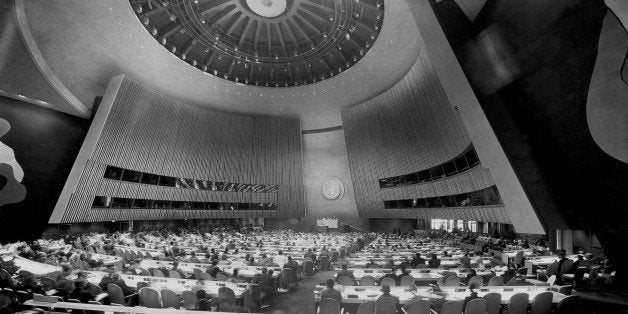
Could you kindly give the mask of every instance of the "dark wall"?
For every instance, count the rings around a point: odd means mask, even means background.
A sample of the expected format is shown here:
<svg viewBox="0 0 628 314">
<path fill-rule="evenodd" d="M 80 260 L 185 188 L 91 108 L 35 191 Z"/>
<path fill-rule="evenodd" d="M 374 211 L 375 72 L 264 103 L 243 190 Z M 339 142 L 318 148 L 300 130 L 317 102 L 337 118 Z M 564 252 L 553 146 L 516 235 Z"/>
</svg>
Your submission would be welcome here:
<svg viewBox="0 0 628 314">
<path fill-rule="evenodd" d="M 374 232 L 392 232 L 396 229 L 400 229 L 404 233 L 410 230 L 417 229 L 417 219 L 390 219 L 373 218 L 369 219 L 370 225 L 370 230 Z"/>
<path fill-rule="evenodd" d="M 628 236 L 625 224 L 628 214 L 628 164 L 619 161 L 604 153 L 591 137 L 586 114 L 587 94 L 597 54 L 597 46 L 603 19 L 608 12 L 603 1 L 577 0 L 544 1 L 540 0 L 489 0 L 473 24 L 465 18 L 452 0 L 445 0 L 438 4 L 432 3 L 441 24 L 492 125 L 527 192 L 550 230 L 563 227 L 553 225 L 552 214 L 567 217 L 570 229 L 591 229 L 597 236 L 611 258 L 617 260 L 625 258 L 628 253 L 626 241 L 617 241 Z M 515 64 L 513 78 L 492 90 L 485 87 L 491 77 L 474 75 L 477 66 L 468 51 L 477 35 L 489 28 L 497 30 L 509 52 L 503 52 Z"/>
<path fill-rule="evenodd" d="M 4 242 L 19 239 L 30 239 L 40 237 L 46 226 L 51 213 L 83 141 L 89 125 L 89 121 L 62 113 L 9 98 L 0 97 L 0 117 L 10 123 L 11 129 L 0 141 L 13 149 L 17 160 L 24 172 L 22 183 L 27 190 L 25 199 L 18 203 L 0 206 L 0 241 Z"/>
</svg>

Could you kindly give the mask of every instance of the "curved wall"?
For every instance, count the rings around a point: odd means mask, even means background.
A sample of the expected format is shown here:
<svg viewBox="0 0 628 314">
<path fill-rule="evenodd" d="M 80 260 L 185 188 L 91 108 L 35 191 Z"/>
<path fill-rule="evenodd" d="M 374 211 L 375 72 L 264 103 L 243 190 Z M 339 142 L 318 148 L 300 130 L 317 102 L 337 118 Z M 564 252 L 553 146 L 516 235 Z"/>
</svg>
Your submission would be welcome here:
<svg viewBox="0 0 628 314">
<path fill-rule="evenodd" d="M 121 76 L 112 79 L 50 221 L 54 223 L 83 222 L 87 221 L 224 218 L 256 217 L 279 218 L 304 216 L 302 173 L 301 129 L 299 120 L 294 118 L 280 118 L 250 117 L 220 113 L 183 104 L 162 96 L 144 88 L 125 77 Z M 107 165 L 143 172 L 168 176 L 225 182 L 279 185 L 278 193 L 255 193 L 184 189 L 104 179 L 103 174 Z M 140 199 L 205 202 L 248 203 L 278 203 L 278 210 L 236 210 L 145 209 L 91 208 L 95 196 L 107 196 Z"/>
<path fill-rule="evenodd" d="M 349 160 L 358 210 L 361 217 L 374 218 L 439 218 L 477 220 L 506 223 L 511 223 L 504 206 L 493 206 L 433 209 L 403 209 L 385 210 L 383 200 L 419 198 L 450 195 L 484 189 L 495 184 L 488 170 L 480 165 L 457 175 L 419 184 L 389 188 L 380 188 L 378 179 L 392 177 L 420 171 L 448 162 L 459 156 L 468 148 L 471 142 L 460 116 L 450 104 L 442 88 L 424 51 L 420 51 L 416 63 L 407 75 L 391 89 L 369 101 L 344 110 L 342 115 L 348 151 Z"/>
</svg>

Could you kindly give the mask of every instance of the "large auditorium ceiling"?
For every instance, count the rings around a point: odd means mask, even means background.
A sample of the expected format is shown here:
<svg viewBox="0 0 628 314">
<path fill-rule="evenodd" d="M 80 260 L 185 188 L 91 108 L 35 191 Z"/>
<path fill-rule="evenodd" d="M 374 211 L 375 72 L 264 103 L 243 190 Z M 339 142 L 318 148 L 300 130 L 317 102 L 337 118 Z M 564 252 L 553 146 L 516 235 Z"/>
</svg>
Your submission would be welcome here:
<svg viewBox="0 0 628 314">
<path fill-rule="evenodd" d="M 418 30 L 406 1 L 384 0 L 287 0 L 285 9 L 268 13 L 251 9 L 250 5 L 282 4 L 282 0 L 223 0 L 211 1 L 177 0 L 143 2 L 139 0 L 51 0 L 45 1 L 15 0 L 18 19 L 20 15 L 28 24 L 26 29 L 51 71 L 86 107 L 91 108 L 95 97 L 102 95 L 110 78 L 124 73 L 139 83 L 162 94 L 192 105 L 208 107 L 215 110 L 253 115 L 273 115 L 300 116 L 305 130 L 341 125 L 339 112 L 344 107 L 365 101 L 388 89 L 406 74 L 416 60 L 420 48 Z M 186 22 L 203 21 L 217 27 L 207 29 L 203 37 L 190 37 L 188 31 L 180 32 Z M 156 12 L 177 4 L 182 8 L 190 6 L 195 10 L 209 10 L 211 14 L 181 19 L 186 13 L 176 10 L 162 16 Z M 312 64 L 304 73 L 301 66 L 296 70 L 295 59 Z M 212 56 L 216 59 L 222 56 L 220 63 L 204 51 L 219 47 L 224 50 Z M 262 69 L 264 76 L 250 76 L 250 70 Z M 163 35 L 174 30 L 177 35 L 168 36 L 163 45 Z M 249 63 L 249 77 L 240 68 Z M 158 10 L 146 21 L 143 15 Z M 261 61 L 258 65 L 254 60 L 256 52 Z M 287 70 L 275 77 L 270 74 Z M 325 15 L 327 11 L 327 22 L 320 21 Z M 330 47 L 324 44 L 329 39 Z M 258 28 L 260 35 L 255 39 Z"/>
<path fill-rule="evenodd" d="M 145 0 L 129 0 L 138 18 L 155 39 L 178 58 L 194 67 L 218 77 L 245 84 L 270 87 L 283 87 L 303 85 L 317 82 L 339 74 L 360 60 L 368 51 L 378 36 L 384 15 L 384 0 L 378 0 Z"/>
</svg>

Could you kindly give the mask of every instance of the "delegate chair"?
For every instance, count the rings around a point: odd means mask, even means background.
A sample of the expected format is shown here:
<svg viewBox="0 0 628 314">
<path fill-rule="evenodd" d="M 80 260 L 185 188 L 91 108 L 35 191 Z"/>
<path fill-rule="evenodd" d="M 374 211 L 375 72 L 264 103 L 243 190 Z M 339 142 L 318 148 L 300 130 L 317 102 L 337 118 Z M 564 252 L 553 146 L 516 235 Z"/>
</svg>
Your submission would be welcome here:
<svg viewBox="0 0 628 314">
<path fill-rule="evenodd" d="M 514 258 L 514 262 L 513 260 L 514 265 L 518 265 L 523 266 L 523 252 L 521 251 L 519 252 L 517 252 Z"/>
<path fill-rule="evenodd" d="M 530 314 L 546 314 L 550 313 L 553 297 L 553 293 L 548 291 L 537 294 L 534 298 L 531 303 L 531 309 Z"/>
<path fill-rule="evenodd" d="M 320 257 L 319 262 L 319 266 L 321 269 L 322 270 L 331 270 L 331 264 L 329 258 L 330 257 L 322 256 L 324 257 Z"/>
<path fill-rule="evenodd" d="M 153 276 L 156 277 L 166 277 L 161 271 L 157 269 L 153 269 Z"/>
<path fill-rule="evenodd" d="M 289 284 L 293 284 L 297 285 L 297 280 L 293 273 L 293 270 L 290 268 L 283 268 L 281 274 L 280 279 L 280 283 L 282 286 L 287 288 Z"/>
<path fill-rule="evenodd" d="M 93 283 L 88 282 L 88 288 L 90 292 L 93 296 L 95 296 L 99 295 L 103 293 L 103 289 L 99 286 Z"/>
<path fill-rule="evenodd" d="M 39 280 L 41 284 L 41 286 L 44 291 L 47 291 L 58 288 L 57 287 L 57 282 L 51 278 L 47 277 L 40 277 Z M 6 277 L 9 278 L 11 277 Z"/>
<path fill-rule="evenodd" d="M 556 275 L 552 275 L 548 278 L 547 282 L 549 286 L 553 286 L 555 284 L 556 280 Z"/>
<path fill-rule="evenodd" d="M 187 310 L 192 310 L 196 309 L 196 305 L 198 301 L 195 293 L 191 291 L 183 291 L 182 296 L 183 301 L 182 302 L 183 307 Z"/>
<path fill-rule="evenodd" d="M 491 278 L 490 278 L 487 284 L 487 286 L 503 286 L 504 284 L 504 278 L 501 276 L 495 276 Z"/>
<path fill-rule="evenodd" d="M 314 272 L 314 263 L 310 260 L 306 260 L 308 261 L 304 261 L 302 265 L 303 270 L 303 274 L 308 277 L 312 276 Z"/>
<path fill-rule="evenodd" d="M 181 274 L 178 272 L 174 270 L 169 270 L 168 275 L 171 279 L 172 278 L 182 279 Z"/>
<path fill-rule="evenodd" d="M 155 290 L 149 287 L 145 287 L 140 290 L 139 291 L 139 295 L 140 305 L 145 307 L 152 308 L 161 308 L 161 303 L 159 293 Z"/>
<path fill-rule="evenodd" d="M 244 306 L 251 310 L 255 309 L 256 311 L 261 305 L 261 293 L 260 286 L 257 284 L 253 283 L 249 283 L 248 286 L 248 293 L 249 294 L 245 295 Z"/>
<path fill-rule="evenodd" d="M 368 301 L 363 303 L 362 303 L 358 306 L 356 314 L 373 314 L 375 311 L 376 306 L 376 302 L 374 301 Z"/>
<path fill-rule="evenodd" d="M 219 273 L 217 274 L 216 275 L 216 281 L 225 281 L 229 278 L 226 275 Z"/>
<path fill-rule="evenodd" d="M 452 275 L 445 278 L 444 282 L 444 286 L 449 286 L 453 287 L 461 285 L 460 284 L 460 279 L 459 277 L 455 275 Z"/>
<path fill-rule="evenodd" d="M 161 296 L 162 304 L 164 308 L 172 308 L 179 309 L 181 304 L 181 300 L 179 296 L 173 291 L 168 289 L 163 289 L 159 292 L 161 292 Z"/>
<path fill-rule="evenodd" d="M 375 314 L 385 314 L 396 313 L 397 309 L 396 308 L 396 301 L 394 298 L 390 297 L 380 297 L 376 302 L 375 310 Z"/>
<path fill-rule="evenodd" d="M 563 299 L 557 304 L 557 308 L 555 312 L 557 314 L 569 314 L 578 313 L 577 307 L 578 309 L 579 305 L 579 296 L 575 295 L 571 295 Z"/>
<path fill-rule="evenodd" d="M 132 296 L 129 296 L 125 298 L 124 294 L 121 288 L 116 284 L 111 283 L 107 285 L 107 293 L 109 294 L 110 302 L 113 303 L 123 305 L 128 305 L 128 301 L 127 300 Z"/>
<path fill-rule="evenodd" d="M 375 278 L 369 275 L 365 275 L 367 276 L 363 276 L 360 281 L 360 286 L 372 286 L 376 285 L 376 281 Z"/>
<path fill-rule="evenodd" d="M 400 286 L 407 286 L 414 285 L 416 280 L 415 279 L 415 278 L 410 275 L 405 275 L 407 276 L 403 276 L 400 281 Z"/>
<path fill-rule="evenodd" d="M 346 276 L 339 276 L 336 280 L 337 283 L 344 286 L 352 286 L 354 285 L 353 281 L 350 277 Z"/>
<path fill-rule="evenodd" d="M 396 286 L 396 280 L 394 278 L 388 277 L 383 277 L 380 282 L 380 285 L 382 285 L 386 284 L 390 286 Z"/>
<path fill-rule="evenodd" d="M 337 300 L 329 298 L 324 298 L 320 300 L 319 304 L 318 313 L 321 314 L 337 314 L 342 313 L 340 305 Z"/>
<path fill-rule="evenodd" d="M 485 299 L 479 298 L 478 299 L 474 299 L 469 301 L 466 305 L 465 307 L 464 314 L 486 314 L 487 312 L 487 302 Z"/>
<path fill-rule="evenodd" d="M 407 314 L 431 314 L 431 309 L 435 307 L 434 306 L 430 301 L 424 300 L 416 300 L 404 306 L 405 312 Z"/>
<path fill-rule="evenodd" d="M 220 287 L 218 291 L 219 296 L 223 298 L 229 303 L 233 305 L 236 305 L 236 299 L 234 291 L 230 288 L 226 287 L 222 286 L 224 287 Z"/>
<path fill-rule="evenodd" d="M 467 286 L 470 286 L 475 283 L 476 284 L 480 287 L 483 285 L 484 279 L 482 276 L 476 275 L 478 276 L 473 276 L 468 282 Z"/>
<path fill-rule="evenodd" d="M 527 308 L 529 301 L 529 295 L 526 293 L 518 293 L 511 296 L 508 302 L 508 308 L 506 313 L 509 314 L 527 314 Z"/>
<path fill-rule="evenodd" d="M 501 302 L 501 294 L 494 292 L 486 294 L 483 298 L 487 301 L 487 314 L 500 314 L 501 308 L 500 310 Z"/>
<path fill-rule="evenodd" d="M 139 272 L 139 275 L 144 276 L 152 276 L 150 272 L 148 270 L 141 268 L 140 267 L 137 271 Z"/>
<path fill-rule="evenodd" d="M 448 301 L 443 304 L 440 314 L 458 314 L 462 313 L 463 307 L 463 301 Z"/>
</svg>

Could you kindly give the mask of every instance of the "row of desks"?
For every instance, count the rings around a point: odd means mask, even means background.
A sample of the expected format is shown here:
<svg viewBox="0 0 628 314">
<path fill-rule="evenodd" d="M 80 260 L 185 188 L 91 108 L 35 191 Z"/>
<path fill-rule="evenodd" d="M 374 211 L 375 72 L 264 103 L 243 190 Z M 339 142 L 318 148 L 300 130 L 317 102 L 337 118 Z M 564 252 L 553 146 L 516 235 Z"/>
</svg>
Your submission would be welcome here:
<svg viewBox="0 0 628 314">
<path fill-rule="evenodd" d="M 416 289 L 405 287 L 391 287 L 391 295 L 398 297 L 401 304 L 407 304 L 411 299 L 438 300 L 463 300 L 471 294 L 467 288 L 448 287 L 433 288 L 431 287 L 419 287 Z M 530 301 L 539 293 L 548 291 L 553 293 L 553 303 L 558 303 L 567 296 L 558 292 L 558 288 L 547 286 L 502 286 L 500 287 L 486 287 L 478 290 L 478 296 L 481 297 L 489 293 L 495 292 L 501 294 L 501 304 L 508 304 L 509 299 L 515 294 L 520 293 L 528 293 Z M 341 291 L 342 299 L 342 303 L 364 303 L 362 302 L 377 300 L 382 294 L 380 286 L 341 286 L 334 287 Z M 315 301 L 319 303 L 321 291 L 326 288 L 322 285 L 317 285 L 315 292 Z"/>
</svg>

